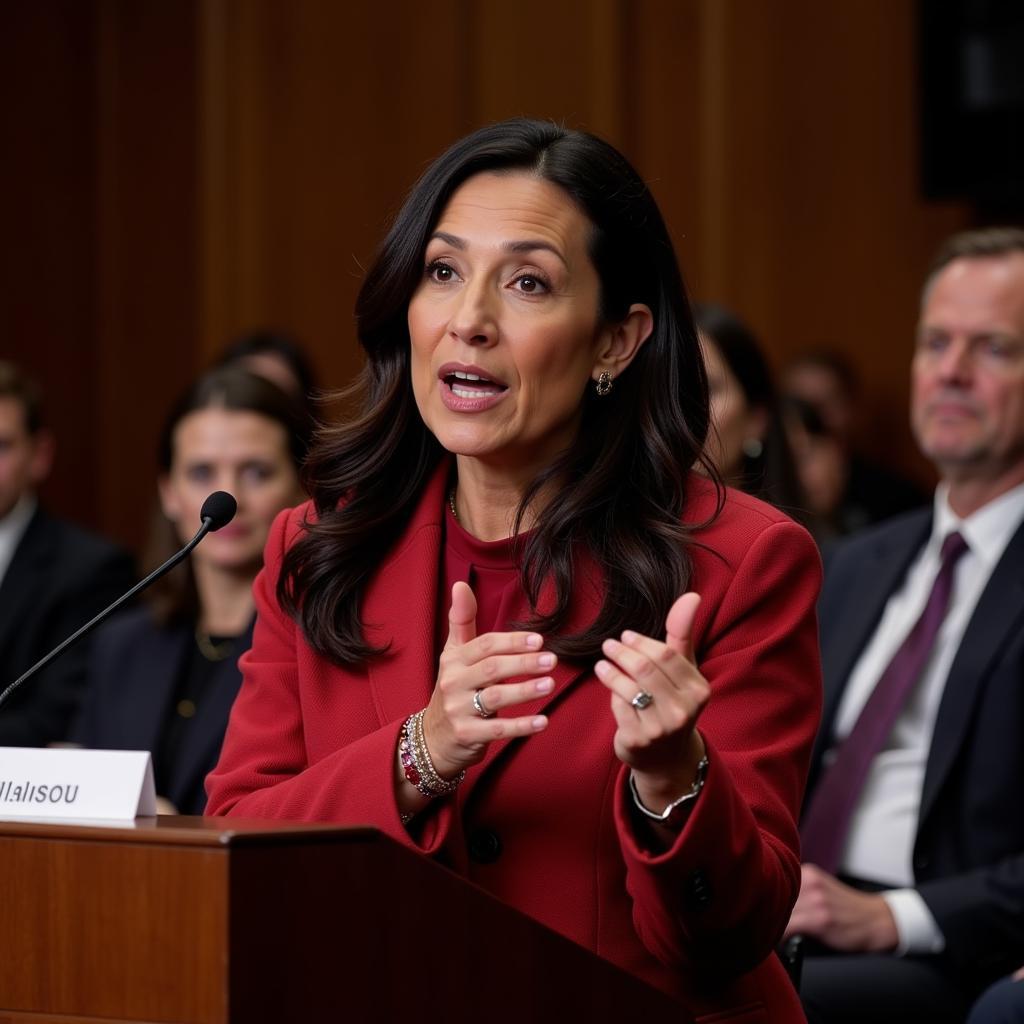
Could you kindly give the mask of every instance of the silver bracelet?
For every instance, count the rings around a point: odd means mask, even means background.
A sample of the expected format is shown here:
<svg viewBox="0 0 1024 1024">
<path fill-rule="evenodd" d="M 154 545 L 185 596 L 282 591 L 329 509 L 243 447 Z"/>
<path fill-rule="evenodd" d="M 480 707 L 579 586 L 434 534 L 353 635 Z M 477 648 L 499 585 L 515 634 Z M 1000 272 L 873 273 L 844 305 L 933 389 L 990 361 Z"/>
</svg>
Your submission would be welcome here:
<svg viewBox="0 0 1024 1024">
<path fill-rule="evenodd" d="M 650 810 L 643 804 L 639 796 L 632 771 L 629 776 L 629 785 L 635 807 L 648 819 L 664 825 L 674 825 L 681 816 L 681 809 L 696 799 L 704 786 L 709 765 L 708 757 L 704 755 L 698 764 L 696 778 L 690 790 L 678 799 L 670 803 L 660 814 Z"/>
</svg>

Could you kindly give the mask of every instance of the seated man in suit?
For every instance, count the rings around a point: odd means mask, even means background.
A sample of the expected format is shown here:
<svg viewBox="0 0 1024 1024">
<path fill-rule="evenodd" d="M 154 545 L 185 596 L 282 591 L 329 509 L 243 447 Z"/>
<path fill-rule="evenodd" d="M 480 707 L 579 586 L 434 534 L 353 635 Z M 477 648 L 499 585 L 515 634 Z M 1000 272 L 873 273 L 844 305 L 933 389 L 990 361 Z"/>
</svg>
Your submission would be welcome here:
<svg viewBox="0 0 1024 1024">
<path fill-rule="evenodd" d="M 941 250 L 925 285 L 912 371 L 911 421 L 918 444 L 942 476 L 932 507 L 889 521 L 845 542 L 831 557 L 819 605 L 826 700 L 801 827 L 804 866 L 801 890 L 787 933 L 808 939 L 801 992 L 810 1021 L 962 1021 L 972 998 L 986 985 L 1024 962 L 1024 424 L 1024 230 L 994 228 L 957 235 Z"/>
<path fill-rule="evenodd" d="M 1024 1024 L 1024 966 L 1009 976 L 1001 979 L 988 988 L 974 1004 L 964 1024 Z"/>
<path fill-rule="evenodd" d="M 34 386 L 15 366 L 0 361 L 0 691 L 131 585 L 134 576 L 130 557 L 107 542 L 76 527 L 48 516 L 38 504 L 35 491 L 49 473 L 54 445 L 41 421 L 39 396 Z M 0 708 L 0 746 L 37 746 L 65 739 L 85 675 L 86 641 L 70 649 L 11 696 Z"/>
</svg>

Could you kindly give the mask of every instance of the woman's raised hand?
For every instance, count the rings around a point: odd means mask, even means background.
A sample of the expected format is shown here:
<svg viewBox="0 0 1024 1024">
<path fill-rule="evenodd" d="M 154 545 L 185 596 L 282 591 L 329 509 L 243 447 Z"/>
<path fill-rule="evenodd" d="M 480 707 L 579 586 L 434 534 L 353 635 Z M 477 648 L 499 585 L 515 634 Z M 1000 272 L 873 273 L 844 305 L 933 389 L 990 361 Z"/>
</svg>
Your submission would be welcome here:
<svg viewBox="0 0 1024 1024">
<path fill-rule="evenodd" d="M 447 779 L 483 759 L 489 743 L 495 740 L 529 735 L 543 730 L 549 722 L 545 716 L 489 717 L 500 710 L 530 701 L 551 692 L 555 682 L 547 674 L 556 665 L 556 655 L 542 650 L 543 638 L 534 632 L 492 632 L 476 636 L 477 602 L 469 585 L 460 581 L 453 586 L 448 639 L 440 658 L 438 681 L 422 721 L 429 754 L 439 775 Z M 515 684 L 503 681 L 518 676 L 536 677 Z"/>
<path fill-rule="evenodd" d="M 645 807 L 658 811 L 687 791 L 693 783 L 705 747 L 695 725 L 710 696 L 710 687 L 695 664 L 691 636 L 694 618 L 700 602 L 700 596 L 691 592 L 678 597 L 667 615 L 664 642 L 628 630 L 622 633 L 620 641 L 609 639 L 601 646 L 606 659 L 595 664 L 596 675 L 611 692 L 611 708 L 618 726 L 614 739 L 615 755 L 632 769 L 637 790 Z"/>
</svg>

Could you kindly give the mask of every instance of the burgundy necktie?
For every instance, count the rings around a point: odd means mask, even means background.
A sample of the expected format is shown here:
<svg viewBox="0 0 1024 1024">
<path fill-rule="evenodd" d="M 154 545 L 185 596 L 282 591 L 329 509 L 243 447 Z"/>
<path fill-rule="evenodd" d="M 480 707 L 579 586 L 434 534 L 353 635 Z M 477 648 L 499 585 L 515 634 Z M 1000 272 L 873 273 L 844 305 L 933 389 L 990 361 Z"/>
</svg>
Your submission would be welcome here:
<svg viewBox="0 0 1024 1024">
<path fill-rule="evenodd" d="M 927 603 L 921 615 L 881 676 L 849 734 L 837 749 L 835 759 L 825 771 L 812 796 L 801 827 L 802 860 L 834 874 L 838 867 L 854 812 L 873 759 L 883 748 L 899 715 L 925 668 L 948 608 L 956 562 L 968 548 L 962 536 L 954 532 L 946 537 L 941 550 L 941 565 Z"/>
</svg>

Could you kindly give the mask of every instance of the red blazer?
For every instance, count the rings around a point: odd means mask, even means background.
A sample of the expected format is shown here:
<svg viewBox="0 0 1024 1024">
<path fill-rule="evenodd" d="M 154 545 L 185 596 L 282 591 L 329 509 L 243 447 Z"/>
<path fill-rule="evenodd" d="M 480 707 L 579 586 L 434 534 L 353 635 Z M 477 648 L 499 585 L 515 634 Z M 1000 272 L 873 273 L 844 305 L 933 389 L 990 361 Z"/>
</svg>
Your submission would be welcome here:
<svg viewBox="0 0 1024 1024">
<path fill-rule="evenodd" d="M 800 872 L 796 821 L 820 710 L 821 682 L 814 606 L 821 578 L 818 553 L 807 533 L 772 507 L 731 490 L 721 515 L 695 536 L 693 588 L 703 594 L 694 633 L 696 656 L 713 694 L 699 722 L 711 762 L 705 786 L 672 849 L 653 855 L 640 846 L 631 828 L 626 768 L 613 756 L 614 723 L 607 692 L 586 664 L 558 663 L 553 694 L 516 708 L 515 714 L 547 713 L 549 728 L 529 738 L 492 744 L 484 761 L 469 771 L 455 798 L 437 801 L 427 813 L 417 840 L 401 825 L 392 787 L 399 727 L 407 716 L 427 704 L 436 679 L 435 644 L 445 482 L 443 471 L 431 481 L 405 532 L 366 589 L 362 613 L 371 642 L 390 641 L 390 652 L 358 668 L 339 668 L 315 653 L 274 598 L 282 556 L 311 507 L 281 514 L 271 531 L 264 570 L 255 583 L 258 617 L 252 650 L 242 657 L 244 683 L 234 706 L 219 764 L 207 779 L 208 814 L 372 824 L 407 846 L 418 848 L 532 917 L 679 998 L 696 1014 L 725 1013 L 714 1020 L 789 1022 L 804 1020 L 797 998 L 774 951 L 798 892 Z M 703 522 L 714 512 L 715 492 L 708 482 L 693 474 L 687 522 Z M 593 619 L 599 583 L 580 584 L 571 617 L 576 625 Z M 529 615 L 525 599 L 515 615 Z"/>
</svg>

